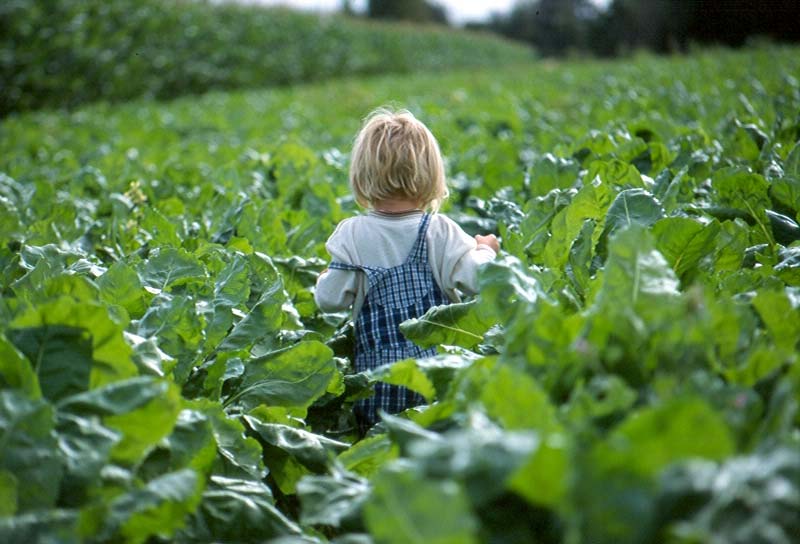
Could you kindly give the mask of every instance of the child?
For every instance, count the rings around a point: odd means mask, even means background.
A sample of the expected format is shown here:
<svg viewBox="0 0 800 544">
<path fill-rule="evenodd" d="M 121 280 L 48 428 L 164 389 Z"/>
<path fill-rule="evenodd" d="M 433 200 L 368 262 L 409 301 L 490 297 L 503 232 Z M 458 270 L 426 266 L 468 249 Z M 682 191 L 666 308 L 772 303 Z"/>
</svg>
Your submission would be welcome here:
<svg viewBox="0 0 800 544">
<path fill-rule="evenodd" d="M 378 109 L 368 116 L 356 138 L 351 157 L 350 184 L 358 204 L 368 209 L 368 213 L 341 221 L 325 245 L 333 260 L 317 281 L 315 299 L 321 311 L 340 311 L 352 306 L 356 339 L 356 369 L 360 372 L 407 358 L 422 358 L 435 355 L 435 348 L 424 350 L 403 337 L 399 329 L 400 322 L 423 315 L 430 307 L 460 300 L 460 293 L 475 294 L 477 290 L 477 270 L 480 265 L 494 259 L 500 247 L 495 235 L 469 237 L 454 221 L 436 212 L 448 194 L 442 157 L 436 140 L 427 127 L 409 112 Z M 393 414 L 424 402 L 421 396 L 405 388 L 378 382 L 372 397 L 357 402 L 354 410 L 360 429 L 364 431 L 379 421 L 378 409 Z"/>
</svg>

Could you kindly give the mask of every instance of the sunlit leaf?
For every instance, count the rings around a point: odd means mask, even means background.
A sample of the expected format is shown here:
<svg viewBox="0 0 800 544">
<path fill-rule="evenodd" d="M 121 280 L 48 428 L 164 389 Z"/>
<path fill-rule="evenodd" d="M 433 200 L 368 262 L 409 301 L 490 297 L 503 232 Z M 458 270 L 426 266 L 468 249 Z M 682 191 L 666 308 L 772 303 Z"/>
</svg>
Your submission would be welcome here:
<svg viewBox="0 0 800 544">
<path fill-rule="evenodd" d="M 131 349 L 123 339 L 122 326 L 108 310 L 105 306 L 95 303 L 79 303 L 70 298 L 63 297 L 30 309 L 13 320 L 10 327 L 25 332 L 27 345 L 36 350 L 48 346 L 50 331 L 68 331 L 69 340 L 63 340 L 71 345 L 71 349 L 81 361 L 83 366 L 90 365 L 89 387 L 94 388 L 103 386 L 112 382 L 134 376 L 137 371 L 131 357 Z M 52 358 L 48 359 L 47 367 L 54 373 L 65 364 L 57 356 L 57 349 L 50 346 Z"/>
<path fill-rule="evenodd" d="M 59 406 L 60 411 L 84 417 L 99 417 L 105 426 L 120 433 L 122 438 L 113 448 L 112 459 L 125 463 L 133 463 L 172 431 L 180 410 L 180 394 L 175 385 L 170 382 L 147 377 L 140 377 L 112 384 L 84 393 L 64 398 Z"/>
<path fill-rule="evenodd" d="M 424 348 L 443 344 L 454 345 L 470 348 L 475 346 L 483 340 L 483 334 L 488 330 L 492 323 L 487 311 L 474 302 L 463 303 L 432 307 L 422 316 L 405 321 L 400 325 L 400 329 L 404 336 Z"/>
<path fill-rule="evenodd" d="M 659 220 L 653 227 L 652 232 L 656 239 L 656 246 L 670 264 L 677 275 L 682 279 L 689 278 L 696 270 L 702 259 L 712 252 L 715 246 L 717 236 L 720 230 L 720 224 L 716 221 L 705 223 L 688 218 L 678 217 L 669 217 Z"/>
<path fill-rule="evenodd" d="M 333 359 L 333 352 L 323 344 L 315 341 L 302 342 L 291 348 L 247 362 L 241 381 L 225 402 L 227 406 L 234 404 L 248 410 L 262 404 L 283 406 L 302 409 L 306 409 L 325 393 L 331 381 L 337 378 L 339 371 Z"/>
<path fill-rule="evenodd" d="M 364 514 L 367 527 L 375 538 L 385 543 L 431 543 L 468 543 L 477 542 L 477 524 L 463 491 L 457 484 L 451 481 L 431 481 L 411 465 L 398 463 L 385 468 L 374 480 L 374 487 L 370 500 L 366 503 Z"/>
<path fill-rule="evenodd" d="M 431 401 L 435 394 L 434 386 L 423 371 L 419 369 L 414 359 L 406 359 L 378 369 L 371 372 L 372 377 L 381 381 L 394 385 L 406 387 L 424 396 L 426 400 Z"/>
</svg>

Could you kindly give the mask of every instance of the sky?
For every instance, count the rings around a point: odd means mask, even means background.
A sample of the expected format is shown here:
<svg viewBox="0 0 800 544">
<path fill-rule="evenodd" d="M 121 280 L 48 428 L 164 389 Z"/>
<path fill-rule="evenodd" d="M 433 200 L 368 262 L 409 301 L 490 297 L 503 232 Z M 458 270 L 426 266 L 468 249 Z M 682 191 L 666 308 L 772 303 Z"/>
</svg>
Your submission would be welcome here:
<svg viewBox="0 0 800 544">
<path fill-rule="evenodd" d="M 462 24 L 469 21 L 478 21 L 487 19 L 493 13 L 499 13 L 508 12 L 517 0 L 439 0 L 436 2 L 447 10 L 449 19 L 454 24 Z M 282 4 L 297 8 L 319 11 L 327 11 L 339 9 L 342 4 L 342 0 L 245 0 L 250 2 L 271 5 Z M 366 0 L 352 0 L 353 9 L 360 10 L 366 6 Z"/>
</svg>

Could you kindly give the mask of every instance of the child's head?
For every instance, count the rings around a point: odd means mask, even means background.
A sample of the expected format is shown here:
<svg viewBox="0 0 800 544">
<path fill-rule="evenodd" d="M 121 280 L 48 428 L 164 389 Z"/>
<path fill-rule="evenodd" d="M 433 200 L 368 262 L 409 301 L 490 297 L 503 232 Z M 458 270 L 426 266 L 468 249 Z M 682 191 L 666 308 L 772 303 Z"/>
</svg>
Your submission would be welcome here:
<svg viewBox="0 0 800 544">
<path fill-rule="evenodd" d="M 350 181 L 357 203 L 368 208 L 387 199 L 406 199 L 415 202 L 419 207 L 437 210 L 448 194 L 442 156 L 436 139 L 427 127 L 406 110 L 392 111 L 381 108 L 371 113 L 366 119 L 356 138 L 352 152 L 350 171 Z"/>
</svg>

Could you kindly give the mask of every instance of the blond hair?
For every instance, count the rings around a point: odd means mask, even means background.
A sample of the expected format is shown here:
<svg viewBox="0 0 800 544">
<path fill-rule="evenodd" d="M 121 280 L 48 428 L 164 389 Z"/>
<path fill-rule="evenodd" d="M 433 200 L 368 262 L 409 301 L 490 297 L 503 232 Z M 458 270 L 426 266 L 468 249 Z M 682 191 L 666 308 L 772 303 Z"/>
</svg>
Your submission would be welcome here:
<svg viewBox="0 0 800 544">
<path fill-rule="evenodd" d="M 385 108 L 379 108 L 367 116 L 355 140 L 351 156 L 350 175 L 350 184 L 357 202 L 365 208 L 372 207 L 376 202 L 393 198 L 411 199 L 424 209 L 430 207 L 436 212 L 448 195 L 443 161 L 437 140 L 426 126 L 406 110 L 391 111 Z"/>
</svg>

